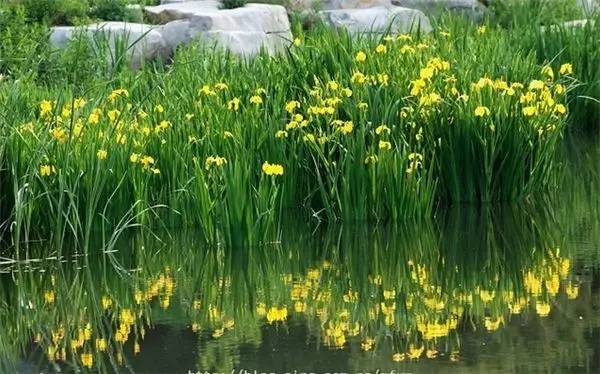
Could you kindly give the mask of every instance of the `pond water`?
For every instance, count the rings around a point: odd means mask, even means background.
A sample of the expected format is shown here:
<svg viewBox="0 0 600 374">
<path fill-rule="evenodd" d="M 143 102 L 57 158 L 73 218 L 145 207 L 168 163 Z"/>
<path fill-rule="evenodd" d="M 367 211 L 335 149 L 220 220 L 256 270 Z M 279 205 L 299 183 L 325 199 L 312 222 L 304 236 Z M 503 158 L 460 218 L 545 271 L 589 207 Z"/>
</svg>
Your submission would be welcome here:
<svg viewBox="0 0 600 374">
<path fill-rule="evenodd" d="M 49 258 L 15 263 L 2 258 L 0 290 L 0 372 L 53 372 L 88 371 L 152 373 L 249 373 L 466 372 L 600 372 L 600 240 L 599 157 L 579 163 L 577 176 L 565 179 L 564 190 L 548 201 L 507 206 L 455 207 L 441 211 L 434 222 L 391 226 L 354 225 L 321 227 L 303 221 L 284 224 L 279 241 L 243 248 L 208 248 L 190 231 L 154 235 L 143 231 L 121 240 L 117 251 L 95 256 L 75 255 L 73 259 Z"/>
</svg>

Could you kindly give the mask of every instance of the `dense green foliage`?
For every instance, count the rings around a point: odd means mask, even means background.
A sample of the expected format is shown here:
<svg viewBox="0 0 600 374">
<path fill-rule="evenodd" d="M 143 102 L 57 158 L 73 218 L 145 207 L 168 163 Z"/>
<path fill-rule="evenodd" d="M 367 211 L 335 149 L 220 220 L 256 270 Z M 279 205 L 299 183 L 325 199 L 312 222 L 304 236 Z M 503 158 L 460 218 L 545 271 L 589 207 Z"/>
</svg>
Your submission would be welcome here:
<svg viewBox="0 0 600 374">
<path fill-rule="evenodd" d="M 13 8 L 9 8 L 0 13 L 0 45 L 0 75 L 6 76 L 8 75 L 21 78 L 26 77 L 37 77 L 40 68 L 47 60 L 49 56 L 47 38 L 48 29 L 42 24 L 34 23 L 30 23 L 27 18 L 24 8 L 18 7 Z"/>
<path fill-rule="evenodd" d="M 577 4 L 577 0 L 504 0 L 500 1 L 493 1 L 490 6 L 494 21 L 506 27 L 512 27 L 517 28 L 529 25 L 548 25 L 576 19 L 582 18 L 583 14 Z"/>
<path fill-rule="evenodd" d="M 225 9 L 233 9 L 237 8 L 242 7 L 247 4 L 248 1 L 246 0 L 223 0 L 222 3 L 222 8 Z"/>
<path fill-rule="evenodd" d="M 34 22 L 44 22 L 53 25 L 76 25 L 86 21 L 90 5 L 87 0 L 23 0 L 22 4 L 29 19 Z"/>
<path fill-rule="evenodd" d="M 182 50 L 168 69 L 150 66 L 136 73 L 125 69 L 108 81 L 100 79 L 82 85 L 39 88 L 27 82 L 6 82 L 2 89 L 2 104 L 16 114 L 4 122 L 6 179 L 2 193 L 15 204 L 9 220 L 22 221 L 25 234 L 31 226 L 46 232 L 52 228 L 70 228 L 56 233 L 57 239 L 66 236 L 85 238 L 101 221 L 116 224 L 123 215 L 142 214 L 141 222 L 149 222 L 148 206 L 163 205 L 170 207 L 172 224 L 199 224 L 210 238 L 218 226 L 228 240 L 263 235 L 282 209 L 303 207 L 319 218 L 353 220 L 357 219 L 396 220 L 430 216 L 436 201 L 502 201 L 518 199 L 551 186 L 555 175 L 554 152 L 564 124 L 564 93 L 569 87 L 557 70 L 556 80 L 549 78 L 530 53 L 508 48 L 510 40 L 499 32 L 461 31 L 461 25 L 431 36 L 407 35 L 382 40 L 352 39 L 348 35 L 321 29 L 304 37 L 304 43 L 291 48 L 287 55 L 271 58 L 264 55 L 247 62 L 219 52 L 199 61 L 200 46 Z M 283 165 L 283 176 L 273 176 L 261 166 L 266 162 Z M 528 95 L 527 101 L 518 102 L 521 95 Z"/>
<path fill-rule="evenodd" d="M 595 136 L 600 136 L 600 13 L 587 22 L 579 26 L 557 25 L 551 26 L 544 29 L 532 28 L 524 28 L 522 33 L 513 35 L 514 40 L 525 48 L 535 50 L 539 63 L 549 63 L 555 67 L 566 61 L 572 61 L 575 72 L 574 76 L 577 80 L 576 88 L 571 92 L 570 107 L 570 117 L 571 129 L 577 131 L 584 131 Z"/>
<path fill-rule="evenodd" d="M 553 27 L 515 22 L 507 29 L 491 21 L 482 27 L 452 18 L 438 20 L 435 33 L 356 38 L 321 26 L 305 32 L 295 27 L 297 40 L 285 53 L 272 57 L 262 54 L 248 61 L 198 43 L 178 50 L 171 64 L 148 62 L 137 72 L 128 68 L 127 51 L 100 38 L 74 40 L 65 51 L 52 52 L 42 37 L 47 28 L 23 28 L 29 21 L 24 7 L 15 7 L 0 16 L 2 39 L 8 41 L 0 57 L 0 105 L 12 115 L 2 117 L 0 190 L 5 228 L 12 227 L 9 239 L 15 246 L 34 237 L 51 237 L 59 245 L 68 239 L 86 248 L 92 232 L 103 226 L 109 231 L 135 224 L 203 227 L 208 241 L 223 240 L 234 243 L 269 236 L 286 209 L 298 209 L 320 220 L 370 220 L 383 221 L 430 217 L 439 203 L 517 201 L 549 191 L 557 185 L 562 167 L 556 156 L 569 119 L 573 128 L 597 129 L 599 77 L 595 64 L 599 54 L 597 21 L 580 28 Z"/>
<path fill-rule="evenodd" d="M 507 32 L 512 36 L 514 44 L 536 52 L 538 62 L 542 64 L 549 63 L 556 67 L 567 61 L 573 64 L 578 85 L 571 93 L 570 107 L 571 129 L 578 131 L 582 130 L 596 135 L 600 134 L 600 71 L 598 67 L 600 59 L 600 13 L 587 14 L 577 5 L 575 0 L 508 0 L 493 2 L 491 6 L 493 22 L 507 28 Z"/>
<path fill-rule="evenodd" d="M 3 7 L 7 9 L 12 9 L 19 8 L 23 10 L 29 22 L 34 23 L 41 23 L 49 25 L 81 25 L 101 20 L 112 21 L 133 21 L 135 18 L 131 10 L 126 7 L 131 3 L 138 3 L 127 0 L 9 0 Z M 156 5 L 156 1 L 150 0 L 147 5 Z"/>
<path fill-rule="evenodd" d="M 96 19 L 109 20 L 113 20 L 132 21 L 133 17 L 131 11 L 126 7 L 129 0 L 94 0 L 89 15 L 92 18 Z"/>
</svg>

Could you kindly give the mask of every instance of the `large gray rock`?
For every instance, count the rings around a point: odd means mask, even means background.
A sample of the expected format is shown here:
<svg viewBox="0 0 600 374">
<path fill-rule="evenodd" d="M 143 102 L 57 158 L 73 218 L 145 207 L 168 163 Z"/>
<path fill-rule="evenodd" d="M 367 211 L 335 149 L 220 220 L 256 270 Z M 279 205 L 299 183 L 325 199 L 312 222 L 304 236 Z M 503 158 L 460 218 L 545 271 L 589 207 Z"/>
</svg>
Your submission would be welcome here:
<svg viewBox="0 0 600 374">
<path fill-rule="evenodd" d="M 115 58 L 116 52 L 120 43 L 124 43 L 132 67 L 137 69 L 147 60 L 151 60 L 168 57 L 169 51 L 160 31 L 155 26 L 137 23 L 115 22 L 102 22 L 81 27 L 61 26 L 51 28 L 50 42 L 53 47 L 61 49 L 66 47 L 68 43 L 78 35 L 82 35 L 99 39 L 106 42 L 111 52 L 107 57 L 108 59 Z"/>
<path fill-rule="evenodd" d="M 289 12 L 294 12 L 299 13 L 302 15 L 315 14 L 319 11 L 324 10 L 351 9 L 362 9 L 380 6 L 388 7 L 392 6 L 392 0 L 286 0 L 285 5 Z"/>
<path fill-rule="evenodd" d="M 588 27 L 595 27 L 595 21 L 591 19 L 581 19 L 579 20 L 574 20 L 548 26 L 541 26 L 541 32 L 553 31 L 551 32 L 583 28 Z"/>
<path fill-rule="evenodd" d="M 394 5 L 416 9 L 423 11 L 426 15 L 438 15 L 443 12 L 450 11 L 463 15 L 473 20 L 478 21 L 482 20 L 485 12 L 486 8 L 480 1 L 476 0 L 391 0 Z"/>
<path fill-rule="evenodd" d="M 266 33 L 261 31 L 210 30 L 207 26 L 206 19 L 199 17 L 193 17 L 189 19 L 174 21 L 162 26 L 161 33 L 167 45 L 173 50 L 180 45 L 185 45 L 195 40 L 205 41 L 227 49 L 241 56 L 250 57 L 256 55 L 263 47 L 270 54 L 275 54 L 283 50 L 290 45 L 293 37 L 290 31 Z"/>
<path fill-rule="evenodd" d="M 195 8 L 191 12 L 188 3 L 182 3 L 186 8 L 180 8 L 177 13 L 170 10 L 169 14 L 178 18 L 161 26 L 161 33 L 166 43 L 170 48 L 174 49 L 181 44 L 186 44 L 196 39 L 204 40 L 215 43 L 237 54 L 245 56 L 252 56 L 259 52 L 263 47 L 271 54 L 284 50 L 291 43 L 293 38 L 290 29 L 290 25 L 285 8 L 281 6 L 258 4 L 249 4 L 241 8 L 222 10 Z M 165 12 L 163 17 L 167 17 Z"/>
<path fill-rule="evenodd" d="M 205 1 L 192 1 L 176 4 L 169 4 L 153 7 L 145 7 L 146 16 L 152 21 L 164 24 L 176 20 L 184 20 L 194 18 L 203 19 L 205 24 L 205 30 L 248 31 L 279 32 L 289 31 L 290 27 L 289 20 L 284 7 L 276 5 L 258 4 L 248 4 L 243 7 L 232 9 L 222 9 L 218 8 L 218 2 L 209 0 Z"/>
<path fill-rule="evenodd" d="M 566 28 L 583 28 L 587 26 L 589 23 L 590 27 L 595 25 L 595 21 L 591 19 L 582 19 L 580 20 L 575 20 L 569 21 L 562 23 L 562 26 Z"/>
<path fill-rule="evenodd" d="M 325 22 L 336 28 L 345 28 L 352 33 L 383 33 L 389 31 L 392 33 L 405 33 L 410 31 L 419 29 L 423 32 L 430 32 L 432 28 L 428 18 L 422 12 L 418 10 L 392 6 L 387 8 L 382 6 L 363 9 L 341 9 L 320 11 L 319 13 Z"/>
<path fill-rule="evenodd" d="M 380 6 L 388 7 L 392 6 L 391 0 L 324 0 L 322 1 L 316 0 L 309 1 L 313 7 L 316 7 L 320 10 L 350 9 L 359 9 L 370 8 Z"/>
</svg>

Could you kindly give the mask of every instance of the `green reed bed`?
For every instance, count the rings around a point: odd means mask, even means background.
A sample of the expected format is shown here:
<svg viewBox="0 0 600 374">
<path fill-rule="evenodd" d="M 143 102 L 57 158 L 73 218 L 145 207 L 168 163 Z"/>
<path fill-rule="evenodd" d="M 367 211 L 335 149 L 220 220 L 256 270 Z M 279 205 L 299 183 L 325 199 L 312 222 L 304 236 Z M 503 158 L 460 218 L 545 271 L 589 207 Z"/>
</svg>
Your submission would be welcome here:
<svg viewBox="0 0 600 374">
<path fill-rule="evenodd" d="M 202 227 L 208 240 L 237 243 L 276 236 L 273 231 L 285 208 L 300 209 L 321 220 L 394 220 L 430 217 L 437 203 L 515 201 L 553 187 L 559 169 L 554 156 L 567 119 L 567 94 L 574 84 L 572 65 L 566 62 L 560 66 L 538 65 L 534 53 L 516 47 L 503 30 L 470 26 L 456 20 L 428 35 L 417 33 L 365 39 L 321 27 L 298 37 L 287 53 L 274 57 L 262 55 L 247 61 L 197 45 L 179 49 L 170 66 L 148 65 L 136 72 L 123 68 L 123 60 L 111 71 L 104 59 L 96 65 L 87 61 L 79 72 L 75 63 L 60 71 L 63 81 L 10 76 L 0 84 L 0 104 L 9 115 L 2 116 L 2 199 L 8 204 L 3 219 L 15 246 L 35 234 L 62 244 L 69 237 L 80 247 L 88 247 L 91 233 L 99 227 L 111 230 L 137 224 Z M 90 60 L 97 49 L 71 48 L 67 57 L 75 62 L 78 53 Z"/>
<path fill-rule="evenodd" d="M 490 1 L 491 18 L 497 23 L 505 27 L 509 27 L 531 25 L 544 25 L 555 24 L 576 19 L 580 19 L 586 17 L 586 11 L 580 7 L 577 0 L 505 0 L 503 1 Z"/>
<path fill-rule="evenodd" d="M 600 126 L 600 13 L 588 21 L 585 25 L 576 27 L 572 26 L 559 26 L 551 27 L 544 32 L 533 33 L 529 38 L 535 45 L 537 55 L 540 60 L 551 61 L 553 66 L 557 66 L 563 61 L 573 61 L 574 70 L 578 72 L 573 76 L 579 81 L 572 93 L 569 105 L 570 113 L 570 120 L 574 128 L 598 135 Z"/>
<path fill-rule="evenodd" d="M 571 18 L 554 20 L 545 20 L 531 9 L 523 10 L 524 19 L 516 18 L 507 29 L 515 44 L 527 50 L 535 51 L 539 63 L 548 64 L 557 70 L 561 64 L 572 63 L 574 70 L 572 77 L 576 80 L 573 90 L 569 94 L 569 117 L 570 127 L 573 131 L 590 133 L 597 135 L 600 127 L 600 13 L 587 15 L 587 19 L 575 20 Z"/>
</svg>

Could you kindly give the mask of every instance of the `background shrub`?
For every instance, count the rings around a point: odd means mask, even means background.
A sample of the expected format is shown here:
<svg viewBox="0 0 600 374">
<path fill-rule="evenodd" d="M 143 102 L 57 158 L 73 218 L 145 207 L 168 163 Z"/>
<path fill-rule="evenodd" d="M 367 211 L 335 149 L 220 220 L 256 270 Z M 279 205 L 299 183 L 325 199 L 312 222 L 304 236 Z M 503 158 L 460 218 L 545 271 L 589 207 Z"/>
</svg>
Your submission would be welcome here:
<svg viewBox="0 0 600 374">
<path fill-rule="evenodd" d="M 91 18 L 110 21 L 134 21 L 135 18 L 131 11 L 127 8 L 128 2 L 127 0 L 94 0 L 89 14 Z"/>
<path fill-rule="evenodd" d="M 8 8 L 0 14 L 0 74 L 22 78 L 29 76 L 36 76 L 39 64 L 48 58 L 47 28 L 41 24 L 32 24 L 28 22 L 26 10 L 22 5 Z"/>
<path fill-rule="evenodd" d="M 540 25 L 545 25 L 558 23 L 583 17 L 581 9 L 578 5 L 576 0 L 504 0 L 492 2 L 490 6 L 496 22 L 505 27 L 524 26 L 533 24 Z"/>
<path fill-rule="evenodd" d="M 88 13 L 90 5 L 87 0 L 23 0 L 22 4 L 25 8 L 27 16 L 32 22 L 45 23 L 52 25 L 78 25 L 88 21 Z"/>
<path fill-rule="evenodd" d="M 223 1 L 222 2 L 222 8 L 225 9 L 232 9 L 242 7 L 246 5 L 247 1 L 248 0 L 225 0 Z"/>
</svg>

